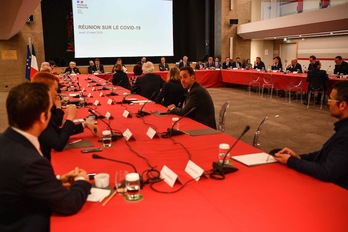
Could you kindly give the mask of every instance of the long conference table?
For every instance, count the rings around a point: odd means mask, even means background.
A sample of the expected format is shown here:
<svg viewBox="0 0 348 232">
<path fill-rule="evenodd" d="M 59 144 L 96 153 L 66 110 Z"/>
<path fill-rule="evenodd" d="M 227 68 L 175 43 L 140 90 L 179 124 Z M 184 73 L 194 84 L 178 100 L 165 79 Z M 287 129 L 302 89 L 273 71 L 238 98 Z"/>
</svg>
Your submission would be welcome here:
<svg viewBox="0 0 348 232">
<path fill-rule="evenodd" d="M 117 194 L 105 207 L 100 203 L 87 202 L 77 214 L 70 216 L 53 215 L 51 219 L 51 232 L 97 231 L 99 232 L 128 231 L 278 231 L 347 231 L 348 227 L 347 213 L 348 205 L 348 191 L 331 183 L 327 183 L 297 172 L 281 164 L 276 163 L 249 167 L 237 162 L 232 163 L 239 171 L 226 175 L 225 180 L 215 180 L 204 176 L 198 181 L 191 181 L 181 190 L 172 194 L 155 193 L 147 184 L 140 192 L 144 197 L 141 201 L 131 203 L 124 200 L 123 196 Z M 128 92 L 120 87 L 115 90 L 119 95 L 111 97 L 101 97 L 100 92 L 107 93 L 111 91 L 91 91 L 102 87 L 87 86 L 85 79 L 88 75 L 80 75 L 80 81 L 86 90 L 84 94 L 92 93 L 93 98 L 89 98 L 89 102 L 100 101 L 101 106 L 87 106 L 104 116 L 108 111 L 114 118 L 109 120 L 113 130 L 123 132 L 128 129 L 133 133 L 134 139 L 127 141 L 123 138 L 113 142 L 112 147 L 103 149 L 99 155 L 109 158 L 129 162 L 136 166 L 139 173 L 149 169 L 147 163 L 132 152 L 130 148 L 147 158 L 152 166 L 159 170 L 165 165 L 178 174 L 179 178 L 186 180 L 192 179 L 183 171 L 190 157 L 180 143 L 189 151 L 192 161 L 207 171 L 211 169 L 213 161 L 217 161 L 219 143 L 233 144 L 236 139 L 223 133 L 196 136 L 184 135 L 176 136 L 171 139 L 159 137 L 151 139 L 145 134 L 150 126 L 160 134 L 170 128 L 172 115 L 157 116 L 153 114 L 140 118 L 135 116 L 141 105 L 134 103 L 133 105 L 107 104 L 108 100 L 121 101 L 123 93 Z M 82 154 L 79 148 L 52 153 L 52 164 L 57 175 L 65 173 L 77 166 L 90 173 L 94 172 L 98 173 L 105 172 L 110 174 L 110 184 L 113 188 L 115 171 L 123 169 L 132 172 L 132 168 L 124 164 L 91 158 L 93 153 Z M 231 156 L 260 152 L 260 150 L 240 141 L 231 152 Z M 186 117 L 180 121 L 180 130 L 203 129 L 207 127 Z M 97 137 L 93 137 L 87 129 L 84 133 L 71 136 L 71 142 L 79 139 L 92 141 L 94 147 L 101 147 Z M 159 191 L 174 191 L 183 185 L 177 182 L 172 189 L 164 181 L 153 185 Z M 145 105 L 143 110 L 149 112 L 166 111 L 161 105 L 150 102 Z M 78 118 L 88 117 L 88 107 L 79 109 Z M 98 126 L 101 131 L 107 129 L 106 125 L 98 119 Z M 131 113 L 132 117 L 122 116 L 126 109 Z M 139 100 L 145 100 L 141 96 L 132 95 L 127 97 L 135 97 Z M 253 134 L 254 127 L 248 132 Z M 239 131 L 245 129 L 242 124 Z"/>
</svg>

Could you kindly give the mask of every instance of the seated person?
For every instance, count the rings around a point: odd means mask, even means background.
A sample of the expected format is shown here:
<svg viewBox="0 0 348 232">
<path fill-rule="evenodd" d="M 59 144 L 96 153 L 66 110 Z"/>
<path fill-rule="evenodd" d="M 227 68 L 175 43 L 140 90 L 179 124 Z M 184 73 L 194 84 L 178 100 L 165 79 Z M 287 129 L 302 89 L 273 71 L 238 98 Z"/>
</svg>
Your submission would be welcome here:
<svg viewBox="0 0 348 232">
<path fill-rule="evenodd" d="M 100 61 L 97 57 L 95 60 L 95 64 L 92 69 L 94 73 L 99 73 L 97 74 L 104 73 L 104 67 L 101 63 L 100 65 Z"/>
<path fill-rule="evenodd" d="M 162 71 L 168 71 L 169 70 L 169 66 L 167 62 L 166 64 L 166 60 L 165 57 L 162 57 L 161 59 L 161 63 L 159 65 L 159 70 Z"/>
<path fill-rule="evenodd" d="M 55 74 L 59 74 L 54 70 L 56 67 L 56 62 L 51 60 L 47 62 L 49 62 L 49 64 L 50 68 L 51 66 L 51 73 L 57 75 Z"/>
<path fill-rule="evenodd" d="M 334 74 L 340 74 L 342 73 L 344 75 L 348 75 L 348 64 L 347 62 L 343 60 L 341 56 L 336 56 L 335 59 L 335 65 Z"/>
<path fill-rule="evenodd" d="M 326 87 L 326 83 L 328 80 L 328 76 L 325 70 L 319 70 L 321 69 L 321 65 L 320 61 L 316 61 L 313 65 L 313 69 L 309 71 L 307 76 L 306 80 L 309 84 L 308 86 L 308 90 L 313 90 L 324 89 L 324 91 Z"/>
<path fill-rule="evenodd" d="M 308 67 L 308 70 L 303 71 L 306 73 L 314 68 L 313 67 L 313 66 L 316 61 L 316 56 L 312 55 L 309 57 L 309 61 L 310 63 Z"/>
<path fill-rule="evenodd" d="M 51 73 L 52 70 L 50 65 L 49 62 L 42 62 L 40 68 L 39 72 L 40 71 L 47 72 Z"/>
<path fill-rule="evenodd" d="M 131 87 L 127 74 L 123 72 L 123 68 L 121 64 L 116 64 L 116 68 L 115 71 L 116 71 L 113 76 L 112 80 L 112 84 L 116 86 L 117 85 L 129 90 L 131 89 Z"/>
<path fill-rule="evenodd" d="M 43 157 L 39 147 L 38 137 L 46 127 L 50 119 L 50 109 L 53 103 L 50 100 L 50 96 L 48 86 L 42 83 L 35 83 L 25 82 L 11 89 L 6 100 L 6 107 L 8 122 L 9 126 L 3 134 L 0 134 L 0 166 L 3 177 L 0 181 L 0 206 L 0 231 L 50 231 L 50 217 L 52 213 L 63 215 L 71 215 L 77 213 L 83 206 L 91 189 L 91 185 L 86 171 L 77 167 L 73 170 L 61 176 L 54 174 L 53 168 L 46 158 Z M 63 185 L 70 187 L 66 189 Z"/>
<path fill-rule="evenodd" d="M 187 97 L 184 102 L 182 107 L 178 107 L 173 104 L 167 107 L 170 113 L 182 116 L 188 113 L 187 118 L 188 117 L 209 127 L 216 129 L 215 113 L 214 106 L 212 99 L 209 93 L 202 85 L 197 82 L 194 70 L 190 67 L 185 67 L 180 70 L 181 85 L 188 91 Z M 188 112 L 192 110 L 191 113 Z"/>
<path fill-rule="evenodd" d="M 155 74 L 153 74 L 154 68 L 154 66 L 152 62 L 145 62 L 147 63 L 143 64 L 142 68 L 144 75 L 137 78 L 136 82 L 135 83 L 132 87 L 131 89 L 131 93 L 136 93 L 146 98 L 154 101 L 160 90 L 163 87 L 164 81 L 159 75 Z"/>
<path fill-rule="evenodd" d="M 136 81 L 139 76 L 142 76 L 143 72 L 142 70 L 142 66 L 138 64 L 136 64 L 133 69 L 133 73 L 134 73 L 132 77 L 130 78 L 129 79 L 130 85 L 132 86 L 134 85 Z"/>
<path fill-rule="evenodd" d="M 324 181 L 331 182 L 348 190 L 348 154 L 347 156 L 348 147 L 348 81 L 340 81 L 334 85 L 328 100 L 328 104 L 330 109 L 331 115 L 339 120 L 334 124 L 335 128 L 335 132 L 332 136 L 323 146 L 321 150 L 306 154 L 298 155 L 292 150 L 288 148 L 285 148 L 275 154 L 275 157 L 280 163 L 285 164 L 290 168 L 313 177 Z"/>
<path fill-rule="evenodd" d="M 215 64 L 213 60 L 213 57 L 209 57 L 207 62 L 205 64 L 205 69 L 209 69 L 214 70 L 215 68 Z"/>
<path fill-rule="evenodd" d="M 223 62 L 222 69 L 228 69 L 232 68 L 232 64 L 229 57 L 228 56 L 225 60 L 225 62 Z"/>
<path fill-rule="evenodd" d="M 242 68 L 242 63 L 241 65 L 240 59 L 241 58 L 237 57 L 235 62 L 232 63 L 232 68 L 238 68 L 238 69 Z"/>
<path fill-rule="evenodd" d="M 94 65 L 95 65 L 93 60 L 91 60 L 89 61 L 88 72 L 89 74 L 93 74 L 94 72 Z"/>
<path fill-rule="evenodd" d="M 77 114 L 77 110 L 75 105 L 68 105 L 66 109 L 66 113 L 67 115 L 66 120 L 62 127 L 60 127 L 61 123 L 58 123 L 62 113 L 60 109 L 52 107 L 51 112 L 52 112 L 52 116 L 46 128 L 39 137 L 40 146 L 44 157 L 46 157 L 50 162 L 51 156 L 51 150 L 52 148 L 58 151 L 62 151 L 67 144 L 69 139 L 71 135 L 81 133 L 84 131 L 84 128 L 88 128 L 96 136 L 98 132 L 98 127 L 92 124 L 85 121 L 85 122 L 75 125 L 74 120 Z M 55 102 L 56 100 L 59 78 L 49 73 L 42 72 L 38 72 L 32 77 L 32 82 L 41 82 L 45 83 L 49 86 L 52 102 Z"/>
<path fill-rule="evenodd" d="M 265 66 L 264 62 L 261 61 L 261 57 L 256 57 L 256 60 L 254 62 L 254 69 L 265 70 Z"/>
<path fill-rule="evenodd" d="M 140 61 L 137 62 L 137 64 L 141 65 L 141 66 L 146 63 L 146 59 L 147 61 L 146 57 L 142 57 Z"/>
<path fill-rule="evenodd" d="M 249 58 L 245 61 L 244 68 L 248 70 L 248 69 L 252 69 L 252 65 L 250 59 Z"/>
<path fill-rule="evenodd" d="M 221 69 L 222 66 L 219 60 L 219 58 L 215 58 L 215 64 L 214 62 L 215 69 Z"/>
<path fill-rule="evenodd" d="M 286 69 L 287 71 L 294 72 L 302 73 L 302 68 L 300 64 L 298 62 L 297 64 L 297 59 L 293 59 L 292 61 L 291 59 L 291 64 L 288 65 Z"/>
<path fill-rule="evenodd" d="M 180 70 L 175 66 L 176 67 L 172 67 L 168 73 L 167 81 L 163 86 L 160 92 L 157 97 L 156 96 L 155 102 L 163 105 L 166 106 L 173 104 L 177 106 L 181 106 L 181 104 L 184 99 L 184 98 L 186 91 L 182 86 L 180 80 Z"/>
<path fill-rule="evenodd" d="M 185 67 L 190 66 L 190 61 L 189 63 L 188 58 L 189 57 L 185 56 L 183 58 L 179 63 L 179 70 L 181 67 Z"/>
<path fill-rule="evenodd" d="M 199 60 L 195 67 L 195 70 L 204 70 L 204 64 L 202 60 Z"/>
<path fill-rule="evenodd" d="M 69 67 L 65 69 L 65 73 L 74 74 L 80 74 L 80 72 L 78 68 L 76 66 L 76 62 L 72 61 L 69 63 Z"/>
<path fill-rule="evenodd" d="M 121 64 L 122 66 L 123 72 L 127 73 L 127 71 L 128 71 L 126 67 L 123 63 L 122 59 L 120 58 L 118 58 L 115 64 L 112 69 L 112 73 L 115 73 L 116 71 L 116 66 L 117 64 Z"/>
<path fill-rule="evenodd" d="M 278 56 L 277 56 L 273 58 L 274 63 L 273 64 L 271 67 L 271 70 L 280 71 L 282 71 L 283 70 L 282 65 L 281 58 Z"/>
</svg>

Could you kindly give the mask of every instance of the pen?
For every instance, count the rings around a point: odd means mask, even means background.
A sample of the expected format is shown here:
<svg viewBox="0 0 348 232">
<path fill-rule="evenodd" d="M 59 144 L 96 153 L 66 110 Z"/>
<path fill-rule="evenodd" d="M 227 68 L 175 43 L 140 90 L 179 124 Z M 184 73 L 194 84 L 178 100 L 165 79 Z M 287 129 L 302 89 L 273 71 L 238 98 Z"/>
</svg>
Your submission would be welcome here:
<svg viewBox="0 0 348 232">
<path fill-rule="evenodd" d="M 79 139 L 74 141 L 73 141 L 69 143 L 69 145 L 74 144 L 83 140 Z"/>
<path fill-rule="evenodd" d="M 116 189 L 107 199 L 102 205 L 103 206 L 105 206 L 117 193 Z"/>
</svg>

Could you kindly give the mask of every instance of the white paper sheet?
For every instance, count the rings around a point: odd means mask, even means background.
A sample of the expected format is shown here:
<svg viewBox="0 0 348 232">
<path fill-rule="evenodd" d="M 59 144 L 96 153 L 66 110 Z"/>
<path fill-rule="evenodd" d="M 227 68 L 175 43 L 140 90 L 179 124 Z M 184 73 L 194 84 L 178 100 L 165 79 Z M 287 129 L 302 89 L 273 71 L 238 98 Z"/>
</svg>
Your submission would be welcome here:
<svg viewBox="0 0 348 232">
<path fill-rule="evenodd" d="M 250 166 L 264 164 L 277 162 L 278 161 L 274 159 L 274 157 L 266 153 L 262 152 L 260 153 L 256 153 L 243 155 L 235 156 L 231 157 L 231 158 L 244 164 L 248 166 Z"/>
</svg>

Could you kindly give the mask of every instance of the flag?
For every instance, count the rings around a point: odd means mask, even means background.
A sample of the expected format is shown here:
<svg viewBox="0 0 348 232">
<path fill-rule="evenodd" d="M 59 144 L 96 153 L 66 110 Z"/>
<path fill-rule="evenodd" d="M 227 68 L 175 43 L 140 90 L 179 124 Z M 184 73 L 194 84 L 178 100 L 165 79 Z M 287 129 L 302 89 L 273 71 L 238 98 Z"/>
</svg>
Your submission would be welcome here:
<svg viewBox="0 0 348 232">
<path fill-rule="evenodd" d="M 27 52 L 26 65 L 25 78 L 29 80 L 30 80 L 30 75 L 31 59 L 31 54 L 30 49 L 28 44 L 27 47 Z"/>
<path fill-rule="evenodd" d="M 32 52 L 31 59 L 30 74 L 30 78 L 34 76 L 36 72 L 37 73 L 38 71 L 38 66 L 36 57 L 33 43 L 32 46 Z"/>
</svg>

